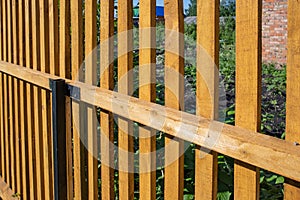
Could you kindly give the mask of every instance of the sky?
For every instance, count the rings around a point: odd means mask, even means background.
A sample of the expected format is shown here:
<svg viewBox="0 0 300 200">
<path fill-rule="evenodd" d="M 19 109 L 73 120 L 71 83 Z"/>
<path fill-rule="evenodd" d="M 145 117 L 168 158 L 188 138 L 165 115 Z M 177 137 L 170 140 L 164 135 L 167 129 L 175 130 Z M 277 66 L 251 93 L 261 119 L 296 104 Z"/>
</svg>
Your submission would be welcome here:
<svg viewBox="0 0 300 200">
<path fill-rule="evenodd" d="M 184 9 L 186 9 L 187 8 L 190 1 L 191 0 L 184 0 Z M 163 6 L 164 3 L 163 2 L 165 1 L 161 0 L 157 0 L 157 5 L 159 6 Z M 134 7 L 136 5 L 139 0 L 133 0 L 134 4 Z"/>
</svg>

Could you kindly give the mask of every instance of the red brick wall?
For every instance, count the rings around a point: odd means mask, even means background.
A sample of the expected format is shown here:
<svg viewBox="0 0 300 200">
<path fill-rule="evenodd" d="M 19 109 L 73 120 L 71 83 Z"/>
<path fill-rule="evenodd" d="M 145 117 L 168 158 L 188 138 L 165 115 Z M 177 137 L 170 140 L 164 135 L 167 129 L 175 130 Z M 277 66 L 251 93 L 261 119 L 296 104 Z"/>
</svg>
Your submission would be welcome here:
<svg viewBox="0 0 300 200">
<path fill-rule="evenodd" d="M 286 64 L 287 48 L 287 0 L 263 0 L 263 6 L 262 33 L 263 39 L 262 43 L 263 47 L 263 62 L 268 63 Z"/>
</svg>

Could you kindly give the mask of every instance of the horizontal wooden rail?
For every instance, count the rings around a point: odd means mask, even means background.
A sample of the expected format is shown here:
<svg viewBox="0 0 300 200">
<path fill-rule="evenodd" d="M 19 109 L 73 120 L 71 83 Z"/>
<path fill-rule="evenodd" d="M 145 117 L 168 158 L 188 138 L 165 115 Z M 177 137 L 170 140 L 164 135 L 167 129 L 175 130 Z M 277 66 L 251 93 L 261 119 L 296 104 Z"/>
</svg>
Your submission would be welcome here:
<svg viewBox="0 0 300 200">
<path fill-rule="evenodd" d="M 160 130 L 170 135 L 223 154 L 244 162 L 273 172 L 300 182 L 300 146 L 296 145 L 296 141 L 292 142 L 282 140 L 266 135 L 247 130 L 242 128 L 224 124 L 198 116 L 193 115 L 173 109 L 164 107 L 153 103 L 148 102 L 94 86 L 91 86 L 84 83 L 76 82 L 66 79 L 66 84 L 80 90 L 80 101 L 99 107 L 103 109 L 158 130 Z M 50 90 L 49 79 L 58 79 L 58 77 L 28 69 L 4 62 L 0 62 L 0 71 L 41 87 Z"/>
<path fill-rule="evenodd" d="M 4 199 L 5 200 L 15 200 L 19 199 L 10 188 L 8 184 L 7 185 L 1 176 L 0 178 L 0 198 Z"/>
</svg>

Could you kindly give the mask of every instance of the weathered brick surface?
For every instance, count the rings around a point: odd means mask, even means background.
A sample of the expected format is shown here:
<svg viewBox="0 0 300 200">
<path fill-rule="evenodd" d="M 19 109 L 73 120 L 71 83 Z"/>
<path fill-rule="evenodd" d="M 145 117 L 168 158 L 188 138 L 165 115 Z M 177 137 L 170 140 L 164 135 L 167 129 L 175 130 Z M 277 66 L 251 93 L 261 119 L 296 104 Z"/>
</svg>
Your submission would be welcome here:
<svg viewBox="0 0 300 200">
<path fill-rule="evenodd" d="M 263 0 L 262 35 L 263 39 L 262 43 L 263 49 L 262 48 L 263 58 L 263 62 L 268 63 L 286 64 L 287 54 L 287 0 Z"/>
</svg>

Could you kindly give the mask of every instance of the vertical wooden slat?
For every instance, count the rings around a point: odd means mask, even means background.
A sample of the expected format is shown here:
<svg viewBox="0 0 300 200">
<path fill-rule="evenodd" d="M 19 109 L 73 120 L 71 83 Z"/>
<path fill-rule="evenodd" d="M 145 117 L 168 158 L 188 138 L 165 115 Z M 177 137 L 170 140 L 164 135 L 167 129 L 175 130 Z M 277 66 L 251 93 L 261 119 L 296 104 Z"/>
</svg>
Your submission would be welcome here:
<svg viewBox="0 0 300 200">
<path fill-rule="evenodd" d="M 57 75 L 59 75 L 59 37 L 58 16 L 58 1 L 54 0 L 48 0 L 49 4 L 48 3 L 49 15 L 49 66 L 50 74 Z M 52 186 L 52 182 L 54 174 L 53 173 L 53 169 L 49 170 L 50 174 L 49 176 L 50 182 L 50 186 Z M 53 143 L 52 142 L 52 137 L 51 132 L 48 132 L 48 141 L 48 145 Z M 50 157 L 49 164 L 49 166 L 52 166 L 52 157 Z M 51 156 L 52 154 L 52 146 L 48 146 L 50 147 L 49 150 Z M 53 188 L 51 188 L 50 193 L 54 193 Z M 49 121 L 53 121 L 51 120 L 51 115 L 49 115 Z M 52 104 L 50 103 L 49 109 Z M 51 102 L 51 97 L 49 100 Z"/>
<path fill-rule="evenodd" d="M 18 64 L 19 57 L 18 56 L 18 39 L 17 41 L 18 32 L 17 28 L 18 24 L 17 11 L 17 7 L 18 1 L 16 0 L 12 0 L 12 33 L 13 49 L 13 63 Z"/>
<path fill-rule="evenodd" d="M 50 55 L 49 54 L 50 66 L 50 73 L 56 75 L 60 74 L 59 73 L 59 53 L 58 42 L 59 42 L 58 38 L 59 34 L 58 19 L 58 2 L 54 0 L 49 0 L 49 47 L 51 51 L 49 51 Z"/>
<path fill-rule="evenodd" d="M 132 79 L 133 57 L 132 51 L 133 45 L 133 36 L 132 32 L 133 24 L 132 19 L 133 5 L 132 1 L 123 0 L 119 0 L 118 3 L 118 65 L 118 92 L 123 94 L 132 95 L 133 85 Z M 133 155 L 133 124 L 132 122 L 122 118 L 118 118 L 118 144 L 120 149 L 118 159 L 119 157 L 119 192 L 120 198 L 125 199 L 134 199 L 134 185 L 133 162 L 134 164 Z"/>
<path fill-rule="evenodd" d="M 165 27 L 166 31 L 165 56 L 165 106 L 177 109 L 184 109 L 184 103 L 183 99 L 184 95 L 184 84 L 183 80 L 184 68 L 184 48 L 183 33 L 184 29 L 183 14 L 183 0 L 165 0 Z M 183 199 L 184 169 L 184 159 L 183 155 L 184 147 L 184 142 L 175 138 L 166 136 L 165 141 L 165 162 L 167 166 L 165 166 L 165 199 Z"/>
<path fill-rule="evenodd" d="M 196 114 L 208 118 L 215 120 L 218 120 L 218 93 L 219 87 L 218 83 L 219 79 L 218 73 L 219 59 L 219 0 L 208 1 L 202 0 L 198 0 L 197 3 L 197 76 L 196 99 Z M 206 153 L 201 150 L 201 147 L 197 147 L 195 151 L 195 199 L 216 199 L 217 191 L 218 156 L 215 152 Z"/>
<path fill-rule="evenodd" d="M 42 115 L 41 106 L 41 90 L 37 87 L 34 86 L 33 89 L 34 112 L 34 131 L 35 159 L 36 157 L 35 167 L 37 190 L 37 199 L 42 199 L 44 193 L 43 170 L 44 168 L 42 160 L 43 148 L 41 144 L 42 140 L 40 136 L 42 128 L 40 121 Z M 32 0 L 32 28 L 32 54 L 33 60 L 32 65 L 34 70 L 40 70 L 40 36 L 39 31 L 40 33 L 39 10 L 39 0 Z"/>
<path fill-rule="evenodd" d="M 2 14 L 3 10 L 2 11 L 3 1 L 0 1 L 0 59 L 2 62 L 3 56 L 3 32 L 2 27 L 3 29 L 3 23 L 2 18 L 3 18 Z"/>
<path fill-rule="evenodd" d="M 70 22 L 71 24 L 70 17 L 70 1 L 66 0 L 60 0 L 60 21 L 59 19 L 60 25 L 60 33 L 59 42 L 60 48 L 59 46 L 60 52 L 60 76 L 66 78 L 70 79 L 71 77 L 71 67 L 70 63 L 71 59 L 70 36 Z"/>
<path fill-rule="evenodd" d="M 34 199 L 36 196 L 36 189 L 34 181 L 34 157 L 33 136 L 33 132 L 34 124 L 32 118 L 32 87 L 31 85 L 27 83 L 26 86 L 26 98 L 27 106 L 26 104 L 27 117 L 26 115 L 27 123 L 27 136 L 28 143 L 27 141 L 28 155 L 28 166 L 29 174 L 28 172 L 29 179 L 30 195 L 30 199 Z M 29 0 L 25 0 L 25 30 L 26 58 L 26 66 L 27 68 L 31 68 L 32 60 L 32 47 L 30 37 L 32 32 L 31 31 L 31 1 Z"/>
<path fill-rule="evenodd" d="M 11 0 L 7 0 L 6 14 L 7 20 L 7 48 L 8 52 L 7 57 L 8 55 L 8 59 L 7 61 L 11 63 L 12 61 L 12 33 L 11 35 L 12 31 L 12 27 L 11 14 Z"/>
<path fill-rule="evenodd" d="M 11 182 L 9 173 L 10 173 L 9 153 L 9 136 L 8 138 L 9 131 L 9 127 L 8 114 L 9 116 L 8 109 L 8 89 L 7 80 L 7 76 L 5 73 L 3 76 L 3 89 L 4 89 L 3 93 L 3 98 L 4 98 L 3 102 L 5 106 L 4 107 L 4 123 L 5 131 L 4 129 L 5 139 L 4 137 L 5 145 L 5 169 L 6 169 L 5 173 L 5 177 L 6 177 L 5 181 L 9 186 Z"/>
<path fill-rule="evenodd" d="M 4 152 L 4 122 L 3 107 L 4 109 L 3 100 L 3 89 L 4 91 L 2 79 L 3 74 L 1 72 L 0 74 L 0 82 L 1 86 L 0 97 L 0 118 L 1 122 L 0 131 L 0 146 L 1 144 L 0 151 L 1 157 L 0 161 L 1 175 L 3 179 L 5 179 L 4 174 L 5 176 L 5 171 Z M 2 29 L 3 27 L 3 23 L 2 19 L 3 17 L 2 15 L 3 11 L 2 9 L 3 5 L 3 1 L 0 1 L 0 59 L 2 62 L 3 56 L 3 33 Z"/>
<path fill-rule="evenodd" d="M 72 60 L 71 62 L 72 80 L 79 80 L 79 68 L 83 61 L 83 36 L 82 29 L 83 25 L 82 20 L 82 0 L 75 0 L 70 2 L 71 4 L 71 33 L 72 31 L 71 40 L 72 45 L 71 54 Z M 82 199 L 83 192 L 82 186 L 84 182 L 82 171 L 84 170 L 81 164 L 82 150 L 82 146 L 80 138 L 80 125 L 79 121 L 80 119 L 79 106 L 79 102 L 72 101 L 72 111 L 74 114 L 72 115 L 73 119 L 73 128 L 74 148 L 73 146 L 74 152 L 74 198 L 77 199 Z"/>
<path fill-rule="evenodd" d="M 140 34 L 139 42 L 140 46 L 139 69 L 139 98 L 151 102 L 155 102 L 156 98 L 156 64 L 155 66 L 156 60 L 156 33 L 155 29 L 156 25 L 156 1 L 148 0 L 140 0 L 140 30 L 139 36 Z M 139 127 L 139 138 L 140 160 L 140 199 L 156 199 L 156 159 L 154 153 L 156 150 L 156 131 L 152 129 L 145 127 Z"/>
<path fill-rule="evenodd" d="M 51 150 L 52 146 L 51 145 L 51 127 L 50 100 L 51 102 L 49 92 L 45 91 L 46 90 L 41 90 L 41 96 L 42 114 L 41 119 L 42 117 L 41 125 L 42 123 L 42 134 L 43 162 L 42 166 L 44 166 L 43 179 L 44 185 L 44 199 L 49 200 L 53 199 L 53 181 L 52 177 Z M 39 15 L 40 19 L 40 70 L 43 72 L 48 73 L 50 72 L 49 61 L 49 15 L 48 17 L 49 12 L 48 8 L 49 4 L 48 0 L 39 0 L 39 5 L 40 11 Z"/>
<path fill-rule="evenodd" d="M 85 64 L 86 68 L 85 75 L 85 83 L 96 86 L 97 84 L 97 65 L 96 61 L 97 57 L 97 50 L 93 51 L 97 44 L 96 16 L 97 4 L 96 0 L 86 0 L 85 3 Z M 92 105 L 86 105 L 85 109 L 87 113 L 87 129 L 88 161 L 88 185 L 89 191 L 88 195 L 89 195 L 88 199 L 92 200 L 94 199 L 98 199 L 98 164 L 97 160 L 98 156 L 97 151 L 97 123 L 96 108 Z"/>
<path fill-rule="evenodd" d="M 106 1 L 102 1 L 100 7 L 100 61 L 101 59 L 100 68 L 100 87 L 107 89 L 113 89 L 113 42 L 112 37 L 114 33 L 114 0 L 108 0 Z M 113 151 L 111 151 L 111 144 L 113 144 L 114 137 L 113 136 L 113 125 L 112 114 L 104 111 L 100 112 L 101 142 L 101 163 L 102 161 L 101 169 L 101 173 L 102 199 L 114 199 L 114 169 L 110 166 L 112 166 L 114 157 L 113 155 Z"/>
<path fill-rule="evenodd" d="M 70 32 L 70 1 L 66 0 L 60 0 L 60 34 L 59 38 L 60 52 L 60 77 L 71 79 L 71 63 Z M 69 97 L 65 97 L 66 99 L 66 145 L 67 153 L 66 151 L 67 159 L 67 182 L 68 186 L 67 191 L 68 199 L 73 199 L 73 175 L 72 140 L 72 129 L 71 124 L 72 126 L 71 100 Z"/>
<path fill-rule="evenodd" d="M 14 131 L 15 151 L 15 156 L 16 176 L 16 187 L 15 192 L 17 193 L 21 193 L 21 167 L 20 146 L 20 129 L 19 108 L 19 83 L 18 79 L 14 78 L 13 80 L 14 88 L 14 105 L 13 103 L 14 109 L 13 115 L 14 121 L 14 125 L 15 133 Z M 18 34 L 18 20 L 17 15 L 18 5 L 16 0 L 12 0 L 12 25 L 13 45 L 13 60 L 14 64 L 19 64 L 19 54 L 18 49 L 19 51 Z"/>
<path fill-rule="evenodd" d="M 260 122 L 261 114 L 260 110 L 261 104 L 261 29 L 262 7 L 262 3 L 261 0 L 252 1 L 242 0 L 238 0 L 236 3 L 236 113 L 235 115 L 236 125 L 255 131 L 260 131 Z M 235 161 L 234 170 L 234 195 L 235 199 L 259 199 L 259 169 L 239 161 Z"/>
<path fill-rule="evenodd" d="M 2 52 L 3 56 L 2 59 L 3 61 L 7 61 L 7 40 L 6 36 L 7 34 L 6 30 L 7 32 L 6 25 L 6 1 L 4 0 L 2 2 L 2 29 L 3 37 L 2 35 L 3 40 L 1 41 L 3 41 L 2 46 L 3 44 L 2 48 Z"/>
<path fill-rule="evenodd" d="M 132 1 L 120 0 L 118 2 L 118 66 L 118 92 L 123 94 L 132 95 L 133 85 L 132 79 L 133 57 L 132 51 L 133 45 L 133 36 L 132 32 L 133 24 L 132 19 L 133 5 Z M 120 151 L 118 156 L 119 160 L 119 194 L 122 199 L 134 199 L 134 185 L 133 162 L 134 164 L 133 155 L 133 122 L 122 118 L 118 118 L 118 143 Z"/>
<path fill-rule="evenodd" d="M 24 66 L 25 63 L 24 62 L 25 56 L 24 33 L 25 28 L 24 23 L 25 19 L 24 6 L 24 0 L 19 0 L 18 3 L 18 34 L 19 46 L 18 50 L 20 51 L 18 52 L 19 58 L 19 64 L 20 66 Z M 23 111 L 22 113 L 24 113 Z"/>
<path fill-rule="evenodd" d="M 9 121 L 9 138 L 10 156 L 10 164 L 9 168 L 10 168 L 11 184 L 11 188 L 14 193 L 16 189 L 16 185 L 15 168 L 15 153 L 14 136 L 15 132 L 14 127 L 14 116 L 13 118 L 14 112 L 14 103 L 13 86 L 14 88 L 12 75 L 7 77 L 8 79 L 8 98 L 9 104 L 8 102 L 9 108 L 9 113 L 8 117 Z"/>
<path fill-rule="evenodd" d="M 13 104 L 12 83 L 12 77 L 7 75 L 8 102 L 7 106 L 9 107 L 8 110 L 8 133 L 7 131 L 9 143 L 7 143 L 9 147 L 8 150 L 8 156 L 11 158 L 8 158 L 9 162 L 9 172 L 8 176 L 10 176 L 10 185 L 13 191 L 15 190 L 15 173 L 14 156 L 14 152 L 13 137 L 14 133 L 13 124 L 13 108 L 12 104 Z M 7 13 L 7 40 L 8 58 L 8 62 L 12 63 L 12 51 L 13 47 L 12 40 L 12 28 L 11 11 L 12 9 L 11 0 L 7 0 L 7 9 L 6 7 Z"/>
<path fill-rule="evenodd" d="M 300 108 L 300 95 L 299 91 L 300 87 L 300 50 L 300 28 L 299 30 L 300 22 L 300 12 L 299 14 L 300 6 L 300 2 L 296 0 L 288 0 L 288 45 L 287 68 L 287 91 L 286 114 L 286 140 L 294 142 L 300 142 L 300 113 L 298 112 Z M 300 182 L 294 182 L 290 180 L 286 180 L 284 187 L 284 199 L 288 200 L 295 199 L 300 199 Z"/>
<path fill-rule="evenodd" d="M 14 122 L 15 132 L 14 134 L 15 148 L 16 178 L 16 188 L 15 192 L 20 193 L 21 193 L 21 172 L 20 141 L 20 128 L 19 107 L 19 80 L 15 78 L 13 79 L 14 83 L 14 93 L 13 91 L 14 97 Z M 13 37 L 13 60 L 14 64 L 19 64 L 19 51 L 18 30 L 18 24 L 19 20 L 18 15 L 18 1 L 14 0 L 12 0 L 12 19 L 13 29 L 12 33 Z"/>
<path fill-rule="evenodd" d="M 4 118 L 4 101 L 3 96 L 4 88 L 3 77 L 3 73 L 0 73 L 0 82 L 1 86 L 0 97 L 0 103 L 1 125 L 0 136 L 1 144 L 0 142 L 1 148 L 0 146 L 1 150 L 1 177 L 2 177 L 4 181 L 6 177 L 5 174 L 5 143 L 5 139 Z"/>
<path fill-rule="evenodd" d="M 0 134 L 1 140 L 1 159 L 1 176 L 3 179 L 4 180 L 6 179 L 5 172 L 5 138 L 4 120 L 4 101 L 3 96 L 4 88 L 3 77 L 3 73 L 0 73 L 0 82 L 1 86 L 0 97 L 0 105 L 1 113 L 0 111 L 1 117 L 1 130 Z"/>
<path fill-rule="evenodd" d="M 24 85 L 24 81 L 20 81 L 19 86 L 20 97 L 19 95 L 20 103 L 20 126 L 21 154 L 21 158 L 22 165 L 21 163 L 22 171 L 22 189 L 20 194 L 21 194 L 22 199 L 27 200 L 28 194 L 28 181 L 27 166 L 28 158 L 26 152 L 26 135 L 25 131 L 26 125 L 25 127 L 26 117 L 26 104 L 24 96 L 25 96 Z M 19 44 L 19 63 L 22 67 L 25 63 L 24 64 L 25 55 L 25 47 L 24 42 L 25 42 L 24 38 L 25 34 L 25 23 L 24 0 L 19 0 L 18 4 L 18 8 L 19 26 L 18 30 L 19 36 L 18 34 Z"/>
</svg>

